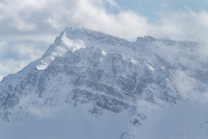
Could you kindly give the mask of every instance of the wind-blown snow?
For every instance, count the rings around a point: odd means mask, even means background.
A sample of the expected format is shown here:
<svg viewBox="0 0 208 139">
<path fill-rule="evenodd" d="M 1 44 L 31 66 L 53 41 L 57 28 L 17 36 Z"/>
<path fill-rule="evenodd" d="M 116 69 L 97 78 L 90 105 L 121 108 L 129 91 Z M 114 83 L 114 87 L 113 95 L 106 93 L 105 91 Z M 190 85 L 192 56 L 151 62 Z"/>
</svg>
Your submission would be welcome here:
<svg viewBox="0 0 208 139">
<path fill-rule="evenodd" d="M 70 51 L 74 52 L 79 49 L 81 48 L 85 48 L 86 47 L 85 43 L 81 40 L 77 39 L 71 39 L 67 38 L 67 36 L 66 32 L 62 32 L 61 36 L 58 39 L 57 37 L 56 43 L 52 46 L 50 46 L 54 48 L 53 49 L 47 56 L 43 57 L 41 61 L 37 67 L 35 67 L 39 70 L 43 70 L 46 69 L 51 62 L 57 57 L 64 57 L 66 53 L 66 52 Z"/>
</svg>

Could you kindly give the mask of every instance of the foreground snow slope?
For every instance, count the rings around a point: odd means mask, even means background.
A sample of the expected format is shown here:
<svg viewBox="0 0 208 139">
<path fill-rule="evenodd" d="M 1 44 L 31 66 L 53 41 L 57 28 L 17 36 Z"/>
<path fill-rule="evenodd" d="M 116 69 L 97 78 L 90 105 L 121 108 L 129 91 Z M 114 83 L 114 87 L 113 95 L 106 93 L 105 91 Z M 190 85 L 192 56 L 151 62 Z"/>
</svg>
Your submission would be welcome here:
<svg viewBox="0 0 208 139">
<path fill-rule="evenodd" d="M 31 63 L 26 67 L 17 73 L 6 77 L 0 83 L 0 138 L 9 139 L 13 138 L 42 139 L 55 139 L 59 138 L 66 139 L 70 138 L 79 139 L 87 138 L 94 139 L 159 139 L 202 139 L 208 137 L 208 112 L 207 108 L 208 76 L 208 57 L 206 53 L 207 45 L 196 42 L 184 41 L 161 40 L 148 36 L 143 38 L 138 37 L 136 42 L 130 42 L 120 38 L 87 29 L 80 29 L 66 28 L 49 48 L 41 58 Z"/>
</svg>

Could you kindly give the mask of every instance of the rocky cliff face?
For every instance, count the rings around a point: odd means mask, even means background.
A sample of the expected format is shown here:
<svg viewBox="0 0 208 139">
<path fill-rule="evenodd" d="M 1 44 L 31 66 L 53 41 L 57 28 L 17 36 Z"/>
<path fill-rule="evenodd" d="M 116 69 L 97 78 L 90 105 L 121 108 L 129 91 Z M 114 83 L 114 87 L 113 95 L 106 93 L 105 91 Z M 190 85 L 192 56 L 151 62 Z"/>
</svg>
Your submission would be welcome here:
<svg viewBox="0 0 208 139">
<path fill-rule="evenodd" d="M 64 127 L 70 129 L 79 125 L 78 129 L 83 129 L 76 134 L 62 135 L 61 138 L 95 138 L 134 139 L 143 139 L 155 137 L 159 139 L 164 137 L 169 138 L 183 138 L 185 134 L 191 137 L 206 137 L 208 129 L 202 119 L 206 120 L 206 110 L 201 107 L 207 106 L 206 99 L 207 94 L 208 70 L 208 58 L 203 51 L 206 45 L 195 42 L 183 41 L 179 42 L 170 40 L 159 40 L 149 36 L 142 38 L 138 37 L 136 42 L 131 42 L 109 35 L 87 29 L 78 29 L 66 28 L 45 53 L 43 57 L 32 63 L 16 74 L 5 77 L 0 84 L 0 116 L 4 125 L 14 123 L 14 124 L 23 123 L 32 117 L 41 117 L 38 121 L 51 119 L 51 116 L 56 119 L 60 116 L 62 117 L 60 121 L 83 121 L 71 124 L 64 124 Z M 189 109 L 193 107 L 192 102 L 196 103 L 195 107 L 199 108 L 198 111 L 203 112 L 198 118 L 203 130 L 200 130 L 200 127 L 186 128 L 187 130 L 183 132 L 178 128 L 182 125 L 187 127 L 186 121 L 192 122 L 194 116 L 188 116 L 184 113 L 192 113 Z M 176 125 L 169 124 L 167 119 L 171 119 L 173 115 L 168 114 L 174 111 L 185 111 L 183 113 L 175 114 Z M 45 135 L 43 128 L 39 138 L 53 138 L 52 134 Z M 85 132 L 86 128 L 99 129 L 99 132 Z M 107 125 L 106 123 L 116 118 L 114 125 Z M 192 132 L 192 129 L 203 136 L 192 136 L 195 132 Z M 35 134 L 31 133 L 29 138 L 38 138 Z M 161 130 L 159 133 L 150 131 L 158 131 L 157 126 L 161 126 Z M 9 134 L 5 134 L 1 137 L 9 138 Z M 80 118 L 76 113 L 82 113 Z M 19 128 L 26 128 L 20 124 Z M 15 137 L 24 137 L 19 134 Z M 105 136 L 107 131 L 110 136 Z M 161 131 L 167 130 L 166 134 Z M 58 135 L 59 130 L 55 130 Z M 150 127 L 156 127 L 154 128 L 150 130 Z M 63 118 L 67 116 L 67 120 Z M 63 111 L 67 112 L 64 115 Z M 10 123 L 4 123 L 5 121 Z"/>
</svg>

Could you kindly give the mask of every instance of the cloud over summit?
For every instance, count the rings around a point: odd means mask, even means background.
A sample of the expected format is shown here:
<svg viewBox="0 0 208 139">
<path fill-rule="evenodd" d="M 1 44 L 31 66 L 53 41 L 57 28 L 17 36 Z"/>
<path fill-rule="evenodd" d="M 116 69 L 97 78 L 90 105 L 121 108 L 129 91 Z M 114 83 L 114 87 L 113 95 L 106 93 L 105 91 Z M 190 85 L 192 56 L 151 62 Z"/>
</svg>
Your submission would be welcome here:
<svg viewBox="0 0 208 139">
<path fill-rule="evenodd" d="M 127 39 L 134 42 L 138 36 L 152 35 L 156 38 L 162 38 L 180 40 L 191 40 L 208 42 L 207 34 L 208 30 L 208 12 L 202 9 L 198 12 L 188 9 L 177 11 L 170 10 L 170 5 L 164 4 L 166 8 L 159 11 L 155 11 L 156 20 L 152 22 L 149 21 L 149 17 L 146 17 L 132 10 L 124 10 L 113 0 L 62 0 L 58 1 L 52 0 L 2 0 L 0 3 L 0 38 L 1 36 L 0 45 L 0 64 L 3 68 L 0 68 L 0 76 L 5 76 L 9 73 L 19 70 L 28 63 L 40 57 L 44 52 L 53 42 L 56 36 L 66 27 L 71 27 L 79 28 L 83 27 L 88 28 L 106 33 Z M 13 65 L 11 61 L 19 64 L 24 63 L 22 67 L 11 66 Z M 3 46 L 2 43 L 6 43 Z"/>
</svg>

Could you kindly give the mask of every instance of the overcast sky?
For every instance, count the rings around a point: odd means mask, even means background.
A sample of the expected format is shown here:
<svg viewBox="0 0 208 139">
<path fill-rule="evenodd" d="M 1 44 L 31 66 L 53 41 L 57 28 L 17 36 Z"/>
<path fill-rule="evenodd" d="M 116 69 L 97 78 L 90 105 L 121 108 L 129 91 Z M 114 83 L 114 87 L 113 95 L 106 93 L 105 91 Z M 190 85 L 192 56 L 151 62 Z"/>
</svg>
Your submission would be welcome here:
<svg viewBox="0 0 208 139">
<path fill-rule="evenodd" d="M 55 37 L 59 35 L 62 30 L 66 27 L 70 27 L 79 28 L 83 27 L 88 28 L 124 38 L 131 41 L 135 41 L 138 36 L 150 35 L 156 38 L 162 38 L 178 40 L 190 40 L 208 42 L 208 0 L 159 0 L 155 1 L 151 0 L 0 0 L 0 80 L 5 76 L 11 73 L 14 73 L 20 70 L 30 62 L 40 58 L 46 50 L 54 41 Z"/>
</svg>

